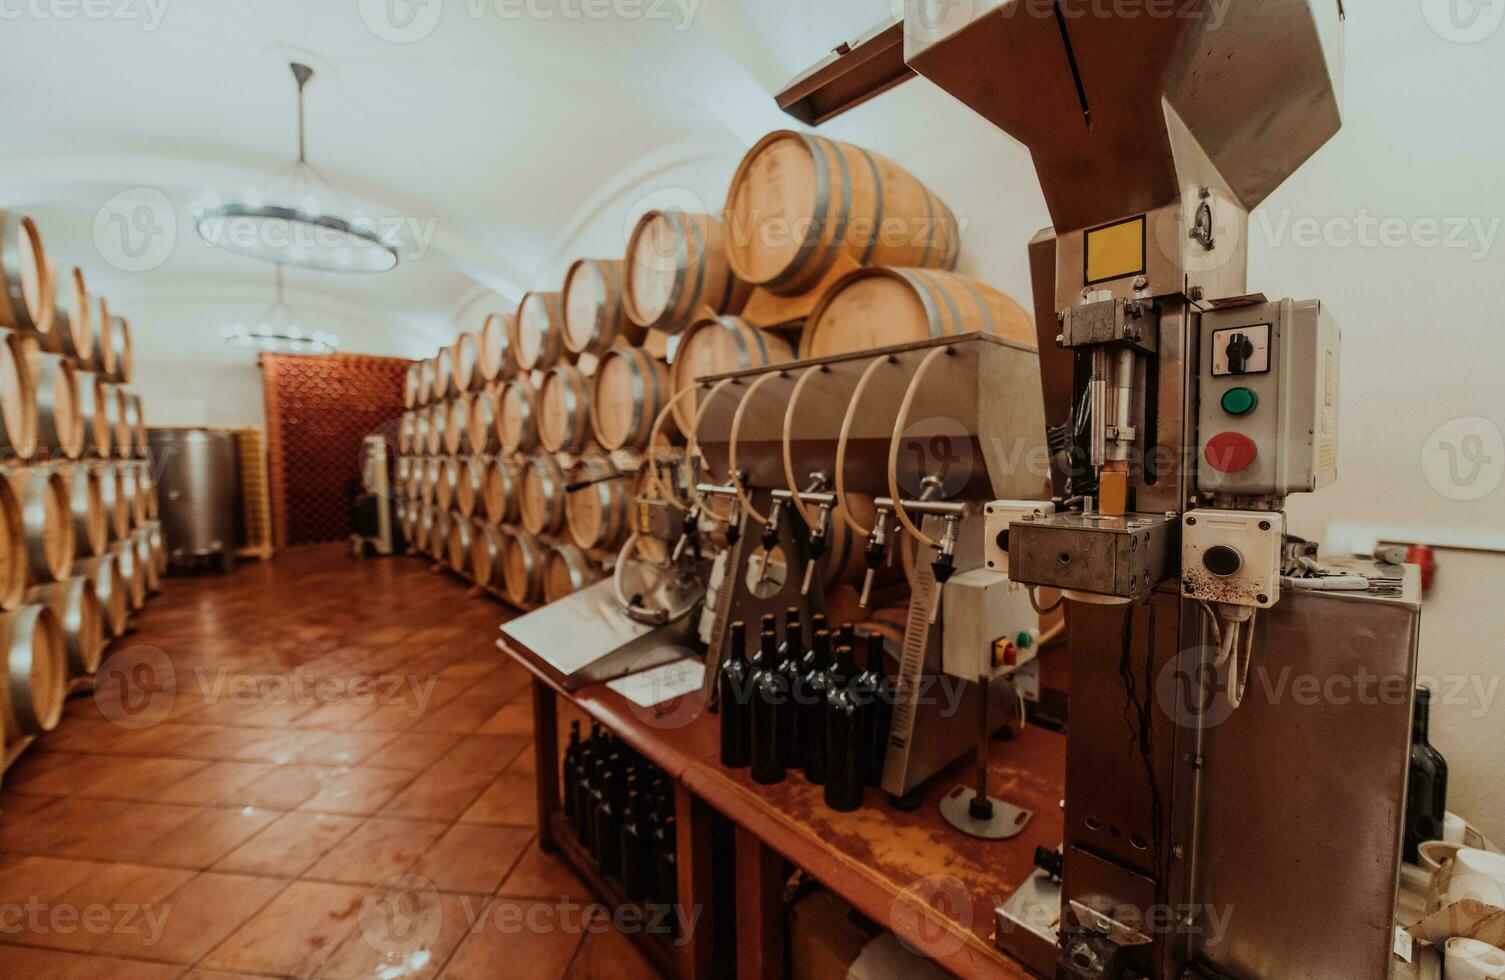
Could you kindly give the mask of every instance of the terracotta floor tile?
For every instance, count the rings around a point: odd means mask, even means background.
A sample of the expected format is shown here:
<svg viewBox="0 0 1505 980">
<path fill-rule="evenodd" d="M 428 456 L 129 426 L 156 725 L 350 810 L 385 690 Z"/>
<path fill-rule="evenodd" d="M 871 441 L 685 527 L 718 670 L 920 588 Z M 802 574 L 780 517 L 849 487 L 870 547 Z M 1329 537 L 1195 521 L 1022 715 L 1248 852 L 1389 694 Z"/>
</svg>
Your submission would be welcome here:
<svg viewBox="0 0 1505 980">
<path fill-rule="evenodd" d="M 357 767 L 333 778 L 316 794 L 303 802 L 298 808 L 303 811 L 367 816 L 378 813 L 398 792 L 415 778 L 415 773 L 407 770 Z"/>
<path fill-rule="evenodd" d="M 409 868 L 445 832 L 446 824 L 439 822 L 373 818 L 365 822 L 326 854 L 302 875 L 305 879 L 374 885 Z"/>
<path fill-rule="evenodd" d="M 182 967 L 43 949 L 0 945 L 0 977 L 24 977 L 28 980 L 173 980 L 178 977 Z"/>
<path fill-rule="evenodd" d="M 12 852 L 111 861 L 130 857 L 151 841 L 190 819 L 196 808 L 123 801 L 74 798 L 60 798 L 7 828 L 3 847 Z"/>
<path fill-rule="evenodd" d="M 396 737 L 394 733 L 379 731 L 365 732 L 340 732 L 322 740 L 298 757 L 298 762 L 306 764 L 353 767 L 365 763 L 371 756 Z"/>
<path fill-rule="evenodd" d="M 93 950 L 114 934 L 138 932 L 167 914 L 164 899 L 194 876 L 192 872 L 130 864 L 102 864 L 87 877 L 52 899 L 38 915 L 29 917 L 27 925 L 15 938 L 26 944 L 84 952 Z"/>
<path fill-rule="evenodd" d="M 99 863 L 46 857 L 9 855 L 0 864 L 0 925 L 9 930 L 19 919 L 21 911 L 2 908 L 9 905 L 24 906 L 30 901 L 50 903 L 69 889 L 102 870 L 104 866 Z"/>
<path fill-rule="evenodd" d="M 438 974 L 455 949 L 483 915 L 489 900 L 486 896 L 438 894 L 414 884 L 419 890 L 408 895 L 395 892 L 389 895 L 391 914 L 374 915 L 369 910 L 362 916 L 361 924 L 320 969 L 320 975 L 331 980 L 367 980 L 374 977 L 393 976 L 408 980 L 425 980 Z"/>
<path fill-rule="evenodd" d="M 316 729 L 242 729 L 256 733 L 259 737 L 236 753 L 233 758 L 243 761 L 268 762 L 284 766 L 292 762 L 300 755 L 331 736 L 332 732 Z"/>
<path fill-rule="evenodd" d="M 580 900 L 589 899 L 590 892 L 561 859 L 540 850 L 535 840 L 524 852 L 498 891 L 503 896 L 557 899 L 562 897 Z"/>
<path fill-rule="evenodd" d="M 188 804 L 212 804 L 227 800 L 237 791 L 270 773 L 273 767 L 266 763 L 256 763 L 217 761 L 210 763 L 190 776 L 162 789 L 157 796 L 160 801 Z"/>
<path fill-rule="evenodd" d="M 495 774 L 503 771 L 522 750 L 531 744 L 530 739 L 517 736 L 467 735 L 448 753 L 434 764 L 434 768 L 463 768 Z"/>
<path fill-rule="evenodd" d="M 533 729 L 533 710 L 530 696 L 506 703 L 486 720 L 479 731 L 484 734 L 531 736 Z"/>
<path fill-rule="evenodd" d="M 454 819 L 467 810 L 492 778 L 487 773 L 452 769 L 432 769 L 421 774 L 380 811 L 384 815 L 448 821 Z"/>
<path fill-rule="evenodd" d="M 338 776 L 334 769 L 326 767 L 299 765 L 280 765 L 274 767 L 261 778 L 235 791 L 228 798 L 239 804 L 280 809 L 294 809 L 329 785 Z"/>
<path fill-rule="evenodd" d="M 216 863 L 213 870 L 221 872 L 295 877 L 301 874 L 357 827 L 361 822 L 358 818 L 319 814 L 294 813 L 284 814 L 257 835 Z"/>
<path fill-rule="evenodd" d="M 413 872 L 430 881 L 442 891 L 488 894 L 494 892 L 506 877 L 533 838 L 532 829 L 478 824 L 455 824 L 411 866 Z"/>
<path fill-rule="evenodd" d="M 242 925 L 199 963 L 200 968 L 302 977 L 314 975 L 322 964 L 356 927 L 361 908 L 370 890 L 364 887 L 296 881 Z"/>
<path fill-rule="evenodd" d="M 56 752 L 27 752 L 18 759 L 11 770 L 4 775 L 5 790 L 41 795 L 58 796 L 70 795 L 79 783 L 108 776 L 122 760 L 106 756 Z"/>
<path fill-rule="evenodd" d="M 511 980 L 557 980 L 562 977 L 582 939 L 581 930 L 559 927 L 564 920 L 555 906 L 498 898 L 487 908 L 484 918 L 465 938 L 440 975 L 448 980 L 488 980 L 504 976 Z M 577 906 L 573 914 L 578 918 L 581 914 Z"/>
<path fill-rule="evenodd" d="M 425 769 L 452 750 L 461 741 L 461 736 L 443 733 L 406 732 L 398 735 L 369 760 L 370 765 L 396 769 L 421 770 Z"/>
<path fill-rule="evenodd" d="M 269 902 L 289 884 L 283 880 L 208 873 L 195 877 L 163 900 L 160 907 L 164 913 L 155 918 L 144 917 L 139 931 L 112 933 L 94 951 L 146 959 L 162 960 L 187 966 L 194 964 Z"/>
<path fill-rule="evenodd" d="M 371 714 L 376 707 L 375 703 L 360 703 L 351 701 L 340 702 L 318 705 L 292 722 L 292 727 L 301 728 L 321 728 L 334 731 L 345 731 Z"/>
<path fill-rule="evenodd" d="M 650 964 L 639 950 L 635 940 L 612 927 L 608 927 L 605 932 L 591 931 L 585 937 L 564 975 L 565 980 L 659 980 L 661 974 Z M 593 924 L 592 930 L 601 928 Z"/>
<path fill-rule="evenodd" d="M 165 787 L 192 776 L 209 764 L 198 760 L 181 759 L 108 757 L 115 763 L 104 772 L 79 782 L 70 793 L 77 796 L 150 801 L 160 799 L 160 793 Z"/>
<path fill-rule="evenodd" d="M 258 833 L 279 816 L 279 812 L 251 807 L 203 807 L 188 821 L 148 844 L 140 858 L 150 863 L 199 870 L 207 868 Z"/>
<path fill-rule="evenodd" d="M 404 732 L 410 730 L 417 724 L 421 717 L 412 707 L 405 705 L 386 705 L 375 708 L 351 726 L 352 730 L 363 731 L 376 730 L 398 732 Z"/>
<path fill-rule="evenodd" d="M 463 822 L 531 827 L 536 825 L 536 802 L 534 781 L 531 777 L 514 773 L 504 773 L 495 777 L 480 796 L 460 817 Z"/>
<path fill-rule="evenodd" d="M 505 771 L 529 776 L 533 776 L 536 772 L 536 754 L 531 739 L 527 745 L 508 765 Z"/>
<path fill-rule="evenodd" d="M 491 716 L 494 710 L 491 705 L 456 701 L 442 706 L 432 712 L 427 714 L 414 726 L 414 730 L 466 734 L 475 733 Z"/>
</svg>

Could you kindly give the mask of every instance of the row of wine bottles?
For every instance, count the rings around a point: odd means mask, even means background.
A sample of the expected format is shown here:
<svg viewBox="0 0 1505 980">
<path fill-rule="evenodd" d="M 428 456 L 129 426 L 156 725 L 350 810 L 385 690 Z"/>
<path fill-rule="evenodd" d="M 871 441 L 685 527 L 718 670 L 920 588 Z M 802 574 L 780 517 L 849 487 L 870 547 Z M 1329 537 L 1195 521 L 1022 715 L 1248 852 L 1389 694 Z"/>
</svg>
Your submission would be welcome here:
<svg viewBox="0 0 1505 980">
<path fill-rule="evenodd" d="M 764 615 L 757 646 L 750 651 L 745 622 L 733 622 L 718 682 L 721 760 L 728 768 L 750 767 L 752 779 L 761 784 L 779 783 L 792 771 L 801 771 L 809 781 L 822 786 L 826 805 L 837 811 L 853 811 L 862 805 L 864 787 L 881 782 L 893 702 L 885 665 L 884 639 L 877 631 L 866 634 L 866 668 L 859 669 L 855 657 L 858 634 L 848 622 L 834 637 L 821 614 L 812 615 L 807 641 L 799 608 L 790 607 L 780 643 L 775 615 Z"/>
<path fill-rule="evenodd" d="M 667 775 L 627 744 L 593 720 L 589 736 L 582 739 L 580 721 L 571 723 L 570 739 L 563 758 L 562 804 L 565 814 L 600 872 L 618 880 L 627 898 L 652 905 L 669 906 L 677 901 L 677 859 L 674 791 Z"/>
</svg>

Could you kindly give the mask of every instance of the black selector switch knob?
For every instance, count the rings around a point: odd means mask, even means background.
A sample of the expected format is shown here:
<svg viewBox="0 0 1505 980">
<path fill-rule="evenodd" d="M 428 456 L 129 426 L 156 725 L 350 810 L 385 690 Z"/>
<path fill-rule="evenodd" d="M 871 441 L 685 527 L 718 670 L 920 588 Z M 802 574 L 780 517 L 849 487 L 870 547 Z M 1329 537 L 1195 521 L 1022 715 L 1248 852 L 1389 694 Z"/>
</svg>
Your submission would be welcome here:
<svg viewBox="0 0 1505 980">
<path fill-rule="evenodd" d="M 1236 549 L 1225 545 L 1216 545 L 1209 548 L 1203 553 L 1202 560 L 1205 568 L 1212 573 L 1221 577 L 1231 576 L 1240 570 L 1242 566 L 1242 557 Z"/>
</svg>

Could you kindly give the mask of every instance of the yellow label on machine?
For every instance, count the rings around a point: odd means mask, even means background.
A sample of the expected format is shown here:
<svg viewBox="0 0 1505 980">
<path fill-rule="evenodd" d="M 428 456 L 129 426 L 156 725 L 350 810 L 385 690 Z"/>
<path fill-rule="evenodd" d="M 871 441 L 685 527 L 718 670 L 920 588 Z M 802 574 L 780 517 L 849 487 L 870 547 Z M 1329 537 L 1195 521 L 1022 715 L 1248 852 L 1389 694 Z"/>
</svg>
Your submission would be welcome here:
<svg viewBox="0 0 1505 980">
<path fill-rule="evenodd" d="M 1085 284 L 1093 284 L 1144 273 L 1146 266 L 1145 248 L 1146 220 L 1144 215 L 1085 232 Z"/>
</svg>

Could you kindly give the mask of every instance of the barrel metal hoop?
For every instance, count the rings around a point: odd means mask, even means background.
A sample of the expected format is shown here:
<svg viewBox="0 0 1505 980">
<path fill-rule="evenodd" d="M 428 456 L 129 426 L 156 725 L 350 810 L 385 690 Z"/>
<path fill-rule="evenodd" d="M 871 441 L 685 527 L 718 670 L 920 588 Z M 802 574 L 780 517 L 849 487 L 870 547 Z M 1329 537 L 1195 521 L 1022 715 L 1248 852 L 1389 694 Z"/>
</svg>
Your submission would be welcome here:
<svg viewBox="0 0 1505 980">
<path fill-rule="evenodd" d="M 990 306 L 986 303 L 972 282 L 964 277 L 958 277 L 958 280 L 972 296 L 976 302 L 983 315 L 986 326 L 986 331 L 990 334 L 996 334 L 996 326 Z"/>
<path fill-rule="evenodd" d="M 841 205 L 831 243 L 820 263 L 807 277 L 807 286 L 813 286 L 822 280 L 844 248 L 847 225 L 851 217 L 852 203 L 852 182 L 846 159 L 835 142 L 825 140 L 831 148 L 841 175 L 842 190 L 841 195 Z"/>
<path fill-rule="evenodd" d="M 910 270 L 895 269 L 891 270 L 904 279 L 911 287 L 919 299 L 925 313 L 931 338 L 938 338 L 944 335 L 940 322 L 939 312 L 925 287 Z"/>
<path fill-rule="evenodd" d="M 866 148 L 859 148 L 867 163 L 873 179 L 875 203 L 872 234 L 860 260 L 862 265 L 868 265 L 880 239 L 883 219 L 884 199 L 882 176 L 873 155 Z"/>
<path fill-rule="evenodd" d="M 805 134 L 800 135 L 812 157 L 816 173 L 816 191 L 811 226 L 793 260 L 777 275 L 765 284 L 770 288 L 775 289 L 788 283 L 799 273 L 808 257 L 819 244 L 824 232 L 827 211 L 830 203 L 830 175 L 829 168 L 819 144 L 824 142 L 821 138 Z"/>
</svg>

